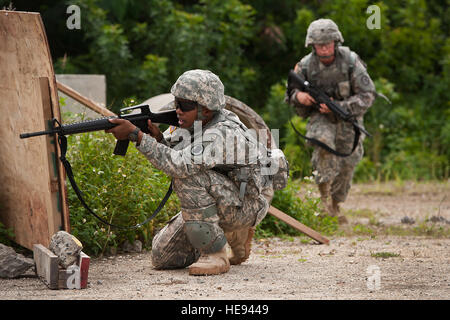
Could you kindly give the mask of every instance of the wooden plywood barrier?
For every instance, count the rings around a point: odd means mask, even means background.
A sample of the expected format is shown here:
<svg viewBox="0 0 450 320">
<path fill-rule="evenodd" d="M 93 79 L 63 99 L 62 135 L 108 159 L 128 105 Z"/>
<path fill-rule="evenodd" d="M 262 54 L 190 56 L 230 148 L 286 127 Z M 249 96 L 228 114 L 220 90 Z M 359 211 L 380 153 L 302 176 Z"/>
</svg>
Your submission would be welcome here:
<svg viewBox="0 0 450 320">
<path fill-rule="evenodd" d="M 8 228 L 13 228 L 16 242 L 32 250 L 34 242 L 48 246 L 51 236 L 59 230 L 70 231 L 64 173 L 63 168 L 58 159 L 59 149 L 54 137 L 46 136 L 36 137 L 23 140 L 19 138 L 20 133 L 45 130 L 49 128 L 52 117 L 61 120 L 56 85 L 51 57 L 42 20 L 38 13 L 7 11 L 0 10 L 0 107 L 1 113 L 0 126 L 0 221 Z"/>
</svg>

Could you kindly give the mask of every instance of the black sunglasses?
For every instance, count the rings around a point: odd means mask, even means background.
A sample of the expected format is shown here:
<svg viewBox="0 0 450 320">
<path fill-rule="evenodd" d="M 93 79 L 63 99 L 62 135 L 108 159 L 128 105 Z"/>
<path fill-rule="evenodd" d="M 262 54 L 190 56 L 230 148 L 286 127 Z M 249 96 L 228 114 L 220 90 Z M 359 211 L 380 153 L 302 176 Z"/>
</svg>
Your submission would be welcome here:
<svg viewBox="0 0 450 320">
<path fill-rule="evenodd" d="M 176 109 L 180 108 L 182 112 L 186 112 L 191 111 L 198 107 L 198 103 L 195 101 L 194 101 L 183 99 L 176 98 L 175 101 L 175 103 Z"/>
</svg>

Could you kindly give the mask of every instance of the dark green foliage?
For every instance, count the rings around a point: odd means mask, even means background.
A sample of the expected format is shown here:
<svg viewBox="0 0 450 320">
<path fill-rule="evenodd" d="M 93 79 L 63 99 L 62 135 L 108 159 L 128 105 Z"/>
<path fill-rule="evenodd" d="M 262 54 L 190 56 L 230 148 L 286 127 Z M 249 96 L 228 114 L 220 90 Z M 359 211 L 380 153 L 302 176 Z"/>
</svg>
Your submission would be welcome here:
<svg viewBox="0 0 450 320">
<path fill-rule="evenodd" d="M 6 228 L 0 221 L 0 243 L 1 243 L 8 246 L 14 245 L 14 244 L 13 240 L 15 236 L 13 230 L 10 228 Z"/>
</svg>

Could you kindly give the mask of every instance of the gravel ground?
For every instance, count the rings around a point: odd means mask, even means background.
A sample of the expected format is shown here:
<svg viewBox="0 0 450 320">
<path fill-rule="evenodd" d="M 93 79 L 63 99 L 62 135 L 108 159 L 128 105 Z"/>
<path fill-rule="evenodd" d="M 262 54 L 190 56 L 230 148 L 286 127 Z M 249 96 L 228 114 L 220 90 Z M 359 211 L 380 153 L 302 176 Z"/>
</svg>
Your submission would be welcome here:
<svg viewBox="0 0 450 320">
<path fill-rule="evenodd" d="M 201 300 L 302 300 L 306 299 L 359 300 L 386 299 L 391 300 L 429 299 L 450 300 L 450 241 L 449 237 L 423 236 L 409 236 L 387 235 L 381 233 L 374 235 L 357 235 L 329 237 L 331 245 L 320 245 L 303 237 L 284 239 L 277 238 L 254 240 L 250 259 L 239 266 L 232 266 L 230 272 L 219 276 L 196 277 L 188 275 L 187 270 L 158 271 L 151 267 L 150 252 L 123 254 L 91 260 L 88 288 L 83 290 L 50 290 L 30 271 L 23 277 L 15 279 L 0 279 L 0 300 L 34 300 L 49 299 L 53 300 L 102 299 Z M 379 186 L 363 185 L 355 186 L 343 209 L 348 214 L 349 224 L 341 228 L 349 230 L 357 224 L 365 224 L 370 227 L 376 218 L 377 227 L 393 225 L 412 228 L 426 219 L 438 215 L 450 221 L 450 202 L 448 184 L 428 187 L 423 185 L 401 186 L 386 185 L 378 191 Z M 404 225 L 400 221 L 406 214 L 416 220 L 415 225 Z M 433 223 L 434 228 L 450 228 L 446 222 Z M 356 214 L 357 210 L 366 212 L 366 216 L 361 217 Z M 367 212 L 373 215 L 372 219 L 367 218 Z"/>
</svg>

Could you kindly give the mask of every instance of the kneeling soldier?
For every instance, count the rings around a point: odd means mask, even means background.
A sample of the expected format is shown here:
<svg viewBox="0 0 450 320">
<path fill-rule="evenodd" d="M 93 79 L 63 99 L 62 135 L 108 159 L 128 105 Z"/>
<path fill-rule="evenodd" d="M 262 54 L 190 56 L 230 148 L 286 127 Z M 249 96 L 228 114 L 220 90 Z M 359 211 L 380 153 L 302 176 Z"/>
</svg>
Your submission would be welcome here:
<svg viewBox="0 0 450 320">
<path fill-rule="evenodd" d="M 121 119 L 110 120 L 119 125 L 106 132 L 111 132 L 119 139 L 129 139 L 136 142 L 137 149 L 156 167 L 173 178 L 172 183 L 181 205 L 181 212 L 174 216 L 169 222 L 153 239 L 152 252 L 152 261 L 154 266 L 159 269 L 183 268 L 189 266 L 190 275 L 210 275 L 228 272 L 231 264 L 239 264 L 248 259 L 255 226 L 266 216 L 273 194 L 273 186 L 269 176 L 261 174 L 260 158 L 264 152 L 245 126 L 233 112 L 224 109 L 225 105 L 224 85 L 216 75 L 206 70 L 190 70 L 181 75 L 171 89 L 179 122 L 179 128 L 167 130 L 163 135 L 156 126 L 149 121 L 149 130 L 152 134 L 145 134 L 128 121 Z M 226 248 L 227 239 L 233 254 L 228 258 Z M 253 153 L 249 150 L 259 150 Z"/>
</svg>

